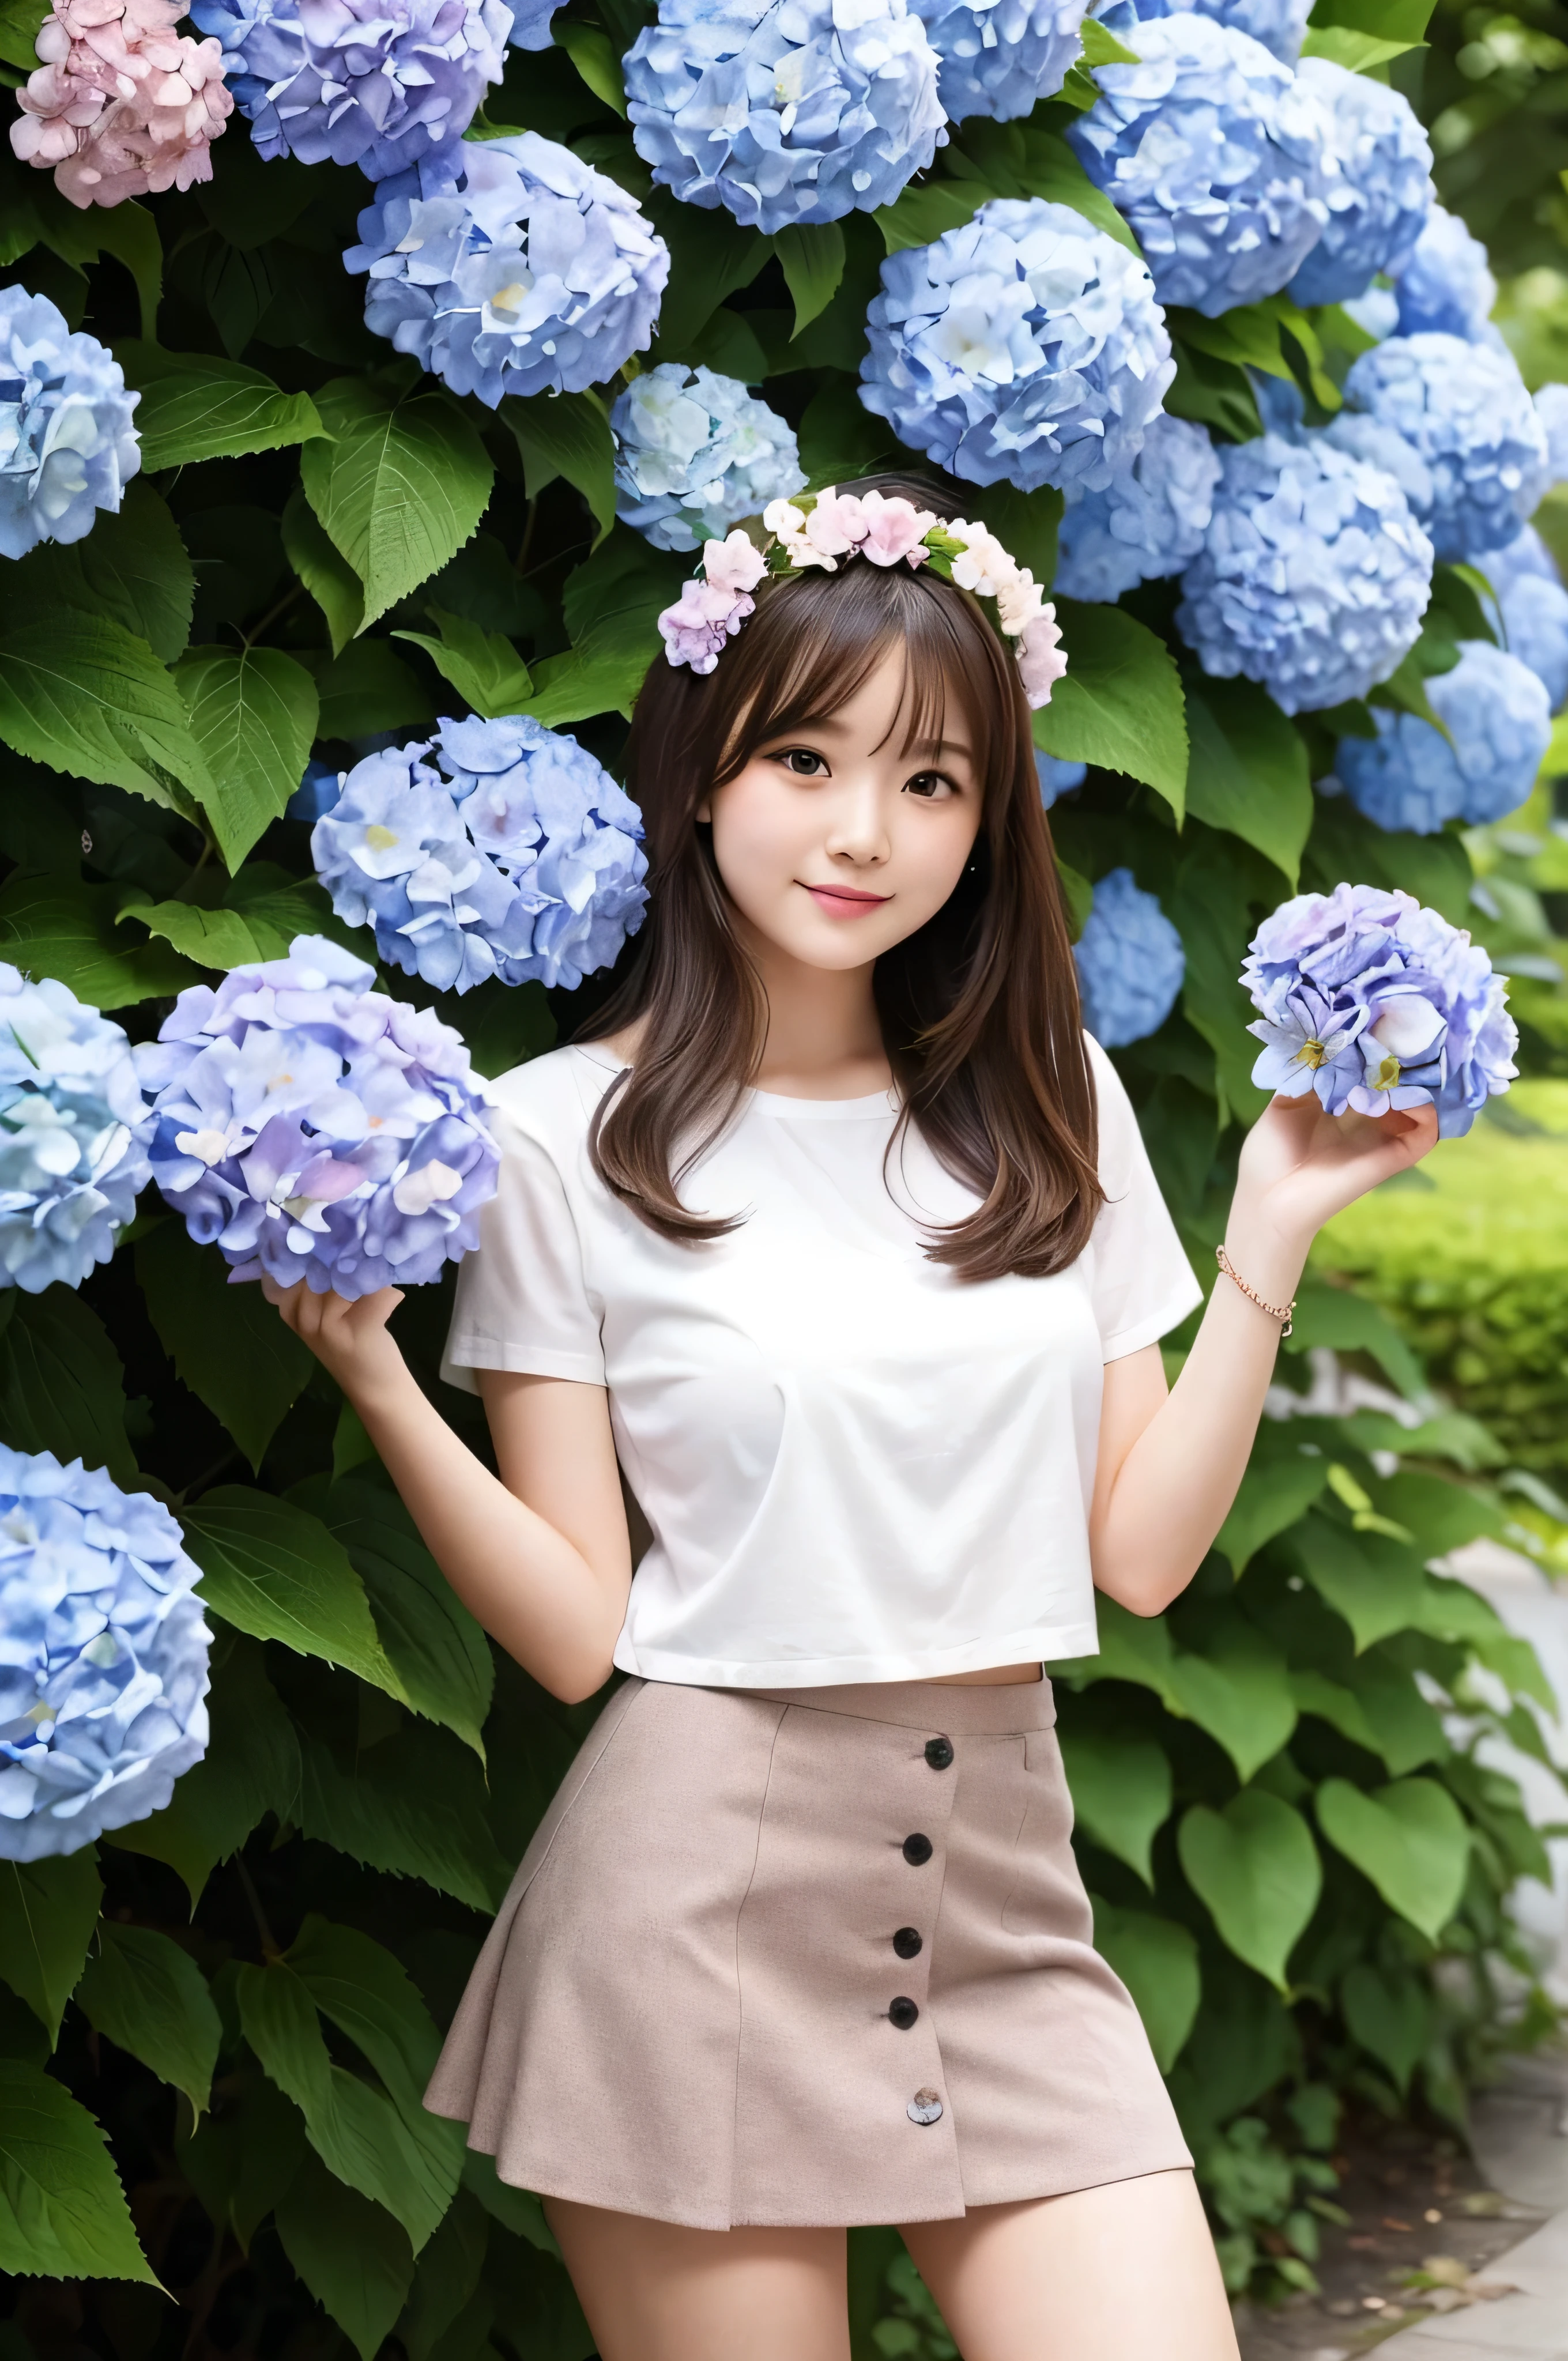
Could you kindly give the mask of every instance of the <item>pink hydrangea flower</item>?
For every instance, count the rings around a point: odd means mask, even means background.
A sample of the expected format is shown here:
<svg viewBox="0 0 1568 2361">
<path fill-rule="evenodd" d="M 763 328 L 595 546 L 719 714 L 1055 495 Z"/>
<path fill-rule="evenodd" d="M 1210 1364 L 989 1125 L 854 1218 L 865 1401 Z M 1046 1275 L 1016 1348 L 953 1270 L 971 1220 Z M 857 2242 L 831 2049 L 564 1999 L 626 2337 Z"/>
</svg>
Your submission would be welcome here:
<svg viewBox="0 0 1568 2361">
<path fill-rule="evenodd" d="M 726 591 L 733 598 L 751 591 L 766 571 L 766 562 L 743 532 L 736 529 L 723 540 L 708 539 L 704 545 L 703 566 L 707 583 L 716 589 Z"/>
<path fill-rule="evenodd" d="M 1060 648 L 1060 634 L 1053 607 L 1047 606 L 1025 627 L 1018 642 L 1017 658 L 1025 696 L 1031 708 L 1037 709 L 1050 701 L 1052 687 L 1068 669 L 1068 658 Z"/>
<path fill-rule="evenodd" d="M 755 609 L 752 598 L 706 580 L 688 579 L 683 586 L 680 600 L 659 615 L 658 627 L 664 641 L 667 659 L 673 665 L 685 664 L 699 675 L 711 674 L 726 643 Z"/>
<path fill-rule="evenodd" d="M 214 38 L 197 41 L 172 31 L 184 11 L 179 0 L 56 0 L 35 41 L 41 64 L 17 96 L 22 114 L 10 128 L 13 149 L 20 159 L 54 171 L 58 188 L 77 206 L 117 204 L 126 199 L 211 179 L 210 141 L 221 133 L 234 103 L 224 83 L 221 44 Z"/>
<path fill-rule="evenodd" d="M 871 562 L 887 567 L 905 559 L 912 567 L 925 562 L 929 554 L 924 545 L 924 535 L 940 522 L 935 513 L 916 509 L 910 501 L 898 497 L 889 499 L 873 489 L 860 501 L 864 529 L 860 550 Z"/>
</svg>

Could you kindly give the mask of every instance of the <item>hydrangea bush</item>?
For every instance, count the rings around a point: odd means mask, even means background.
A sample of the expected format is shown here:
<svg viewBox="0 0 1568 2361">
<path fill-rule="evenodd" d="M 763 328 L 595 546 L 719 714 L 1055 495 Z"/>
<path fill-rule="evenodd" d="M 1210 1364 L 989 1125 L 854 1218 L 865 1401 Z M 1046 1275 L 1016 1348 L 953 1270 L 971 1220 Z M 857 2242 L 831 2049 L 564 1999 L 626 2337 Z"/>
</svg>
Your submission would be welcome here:
<svg viewBox="0 0 1568 2361">
<path fill-rule="evenodd" d="M 938 59 L 938 96 L 942 108 L 953 121 L 977 115 L 1005 121 L 1029 115 L 1037 103 L 1057 93 L 1079 54 L 1086 0 L 917 0 L 916 10 Z"/>
<path fill-rule="evenodd" d="M 111 351 L 85 332 L 71 332 L 53 302 L 14 286 L 0 289 L 0 555 L 17 559 L 41 541 L 73 543 L 90 532 L 100 510 L 118 511 L 125 485 L 140 467 L 139 439 L 132 420 L 138 395 L 126 390 L 123 372 Z"/>
<path fill-rule="evenodd" d="M 1404 336 L 1437 332 L 1476 343 L 1484 339 L 1497 291 L 1484 244 L 1471 234 L 1462 218 L 1434 204 L 1409 257 L 1398 274 L 1396 288 L 1398 330 Z"/>
<path fill-rule="evenodd" d="M 1055 588 L 1066 597 L 1112 603 L 1141 580 L 1176 575 L 1203 547 L 1223 463 L 1208 434 L 1194 423 L 1161 413 L 1149 422 L 1142 448 L 1130 466 L 1102 490 L 1070 490 L 1058 532 L 1058 559 Z"/>
<path fill-rule="evenodd" d="M 1259 42 L 1285 63 L 1293 63 L 1299 55 L 1313 0 L 1131 0 L 1134 15 L 1146 19 L 1195 13 L 1216 19 Z M 1097 8 L 1095 13 L 1116 19 L 1121 11 L 1114 5 Z"/>
<path fill-rule="evenodd" d="M 1347 737 L 1339 743 L 1335 771 L 1357 808 L 1382 828 L 1431 835 L 1453 819 L 1475 825 L 1498 820 L 1516 808 L 1530 793 L 1551 738 L 1552 698 L 1547 686 L 1521 654 L 1508 653 L 1486 642 L 1462 642 L 1459 664 L 1426 682 L 1427 698 L 1442 729 L 1409 712 L 1375 711 L 1376 738 Z"/>
<path fill-rule="evenodd" d="M 1355 360 L 1344 382 L 1345 403 L 1401 434 L 1431 472 L 1431 501 L 1420 514 L 1439 557 L 1451 560 L 1500 546 L 1514 537 L 1546 488 L 1547 438 L 1515 364 L 1508 354 L 1434 331 L 1388 339 Z"/>
<path fill-rule="evenodd" d="M 1527 527 L 1512 543 L 1482 557 L 1478 568 L 1489 581 L 1495 597 L 1486 609 L 1502 644 L 1533 671 L 1544 686 L 1553 713 L 1568 697 L 1568 596 L 1551 556 L 1537 533 Z"/>
<path fill-rule="evenodd" d="M 1322 233 L 1290 280 L 1290 293 L 1301 304 L 1339 303 L 1363 295 L 1377 273 L 1398 275 L 1409 264 L 1432 210 L 1431 148 L 1422 128 L 1403 94 L 1324 58 L 1308 58 L 1298 69 L 1298 80 L 1317 96 L 1330 131 L 1330 148 L 1336 168 L 1324 192 L 1328 212 Z"/>
<path fill-rule="evenodd" d="M 1124 1048 L 1157 1031 L 1174 1007 L 1185 976 L 1186 956 L 1181 937 L 1154 895 L 1137 887 L 1131 870 L 1118 866 L 1096 882 L 1091 909 L 1074 950 L 1086 1027 L 1107 1049 Z"/>
<path fill-rule="evenodd" d="M 0 1446 L 0 1861 L 27 1863 L 73 1852 L 168 1806 L 176 1780 L 207 1752 L 210 1634 L 194 1587 L 199 1571 L 184 1550 L 181 1529 L 163 1503 L 143 1492 L 126 1494 L 104 1470 Z"/>
<path fill-rule="evenodd" d="M 36 1294 L 58 1280 L 73 1289 L 115 1252 L 115 1234 L 133 1216 L 136 1196 L 150 1177 L 147 1152 L 152 1132 L 126 1032 L 50 977 L 33 983 L 10 965 L 0 961 L 0 1286 L 16 1286 Z"/>
<path fill-rule="evenodd" d="M 609 418 L 616 446 L 617 513 L 661 549 L 695 550 L 707 538 L 723 538 L 732 524 L 805 486 L 795 436 L 784 421 L 740 383 L 705 368 L 665 363 L 638 375 L 616 401 Z"/>
<path fill-rule="evenodd" d="M 234 102 L 223 81 L 225 64 L 218 42 L 175 35 L 182 12 L 179 0 L 54 0 L 35 40 L 40 64 L 17 95 L 21 116 L 10 127 L 11 147 L 19 159 L 41 169 L 53 168 L 56 186 L 74 205 L 108 205 L 172 188 L 182 191 L 211 179 L 210 142 L 224 130 Z"/>
</svg>

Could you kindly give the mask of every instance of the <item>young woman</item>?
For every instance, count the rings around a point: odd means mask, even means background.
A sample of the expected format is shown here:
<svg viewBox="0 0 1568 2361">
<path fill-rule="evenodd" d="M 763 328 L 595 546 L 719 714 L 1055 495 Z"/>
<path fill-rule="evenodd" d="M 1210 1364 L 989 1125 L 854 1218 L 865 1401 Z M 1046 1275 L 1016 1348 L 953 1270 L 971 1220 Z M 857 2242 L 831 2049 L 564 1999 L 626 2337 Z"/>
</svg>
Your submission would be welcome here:
<svg viewBox="0 0 1568 2361">
<path fill-rule="evenodd" d="M 847 2361 L 844 2224 L 897 2223 L 967 2361 L 1223 2361 L 1236 2346 L 1189 2157 L 1131 1999 L 1094 1951 L 1043 1663 L 1094 1652 L 1093 1584 L 1138 1615 L 1159 1613 L 1192 1577 L 1236 1493 L 1308 1244 L 1327 1216 L 1427 1151 L 1432 1113 L 1329 1120 L 1312 1095 L 1273 1103 L 1246 1137 L 1220 1279 L 1180 1378 L 1168 1394 L 1157 1339 L 1201 1301 L 1112 1063 L 1084 1035 L 1014 644 L 1039 652 L 1038 596 L 992 544 L 940 573 L 928 490 L 887 480 L 814 525 L 783 509 L 772 576 L 734 542 L 677 613 L 637 705 L 628 776 L 648 826 L 652 901 L 633 971 L 591 1041 L 540 1058 L 496 1084 L 501 1184 L 459 1281 L 447 1374 L 483 1396 L 500 1477 L 488 1473 L 420 1392 L 386 1327 L 394 1291 L 352 1303 L 295 1289 L 281 1312 L 344 1387 L 452 1585 L 498 1641 L 557 1696 L 576 1701 L 625 1672 L 532 1845 L 477 1965 L 429 2095 L 513 2181 L 540 2191 L 605 2361 Z M 654 1537 L 633 1573 L 621 1472 Z"/>
</svg>

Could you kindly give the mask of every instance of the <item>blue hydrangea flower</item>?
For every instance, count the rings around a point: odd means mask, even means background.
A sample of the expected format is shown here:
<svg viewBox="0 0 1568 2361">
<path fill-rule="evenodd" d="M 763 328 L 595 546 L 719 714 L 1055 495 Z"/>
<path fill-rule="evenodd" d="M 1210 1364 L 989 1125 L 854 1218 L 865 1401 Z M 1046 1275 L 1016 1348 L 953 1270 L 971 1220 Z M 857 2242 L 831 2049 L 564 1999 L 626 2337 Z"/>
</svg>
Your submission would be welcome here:
<svg viewBox="0 0 1568 2361">
<path fill-rule="evenodd" d="M 332 809 L 341 793 L 344 774 L 335 766 L 313 759 L 307 763 L 301 783 L 285 807 L 285 816 L 291 818 L 313 822 Z"/>
<path fill-rule="evenodd" d="M 338 915 L 351 924 L 374 926 L 379 955 L 439 989 L 464 991 L 495 974 L 510 985 L 532 980 L 575 989 L 587 974 L 609 964 L 641 924 L 647 899 L 641 813 L 608 773 L 574 739 L 525 718 L 441 721 L 435 738 L 368 756 L 347 774 L 340 798 L 312 832 L 313 859 Z"/>
<path fill-rule="evenodd" d="M 215 1244 L 233 1268 L 232 1283 L 262 1276 L 355 1300 L 385 1287 L 427 1283 L 478 1244 L 477 1213 L 494 1192 L 499 1156 L 487 1126 L 483 1094 L 460 1037 L 428 1009 L 419 1010 L 371 989 L 376 971 L 329 939 L 299 936 L 285 959 L 234 969 L 217 987 L 188 987 L 151 1043 L 137 1045 L 137 1066 L 158 1122 L 149 1157 L 157 1186 L 199 1244 Z"/>
<path fill-rule="evenodd" d="M 1514 542 L 1480 558 L 1479 568 L 1492 585 L 1493 598 L 1486 602 L 1488 619 L 1509 652 L 1530 666 L 1543 684 L 1553 712 L 1568 698 L 1568 595 L 1549 551 L 1534 528 L 1525 527 Z"/>
<path fill-rule="evenodd" d="M 695 551 L 707 538 L 723 539 L 732 525 L 805 486 L 796 437 L 785 422 L 739 380 L 680 363 L 665 363 L 638 375 L 612 405 L 610 423 L 616 448 L 617 514 L 660 549 Z"/>
<path fill-rule="evenodd" d="M 1175 373 L 1169 340 L 1146 269 L 1131 253 L 1065 204 L 1031 199 L 990 201 L 966 224 L 926 247 L 895 251 L 882 265 L 882 291 L 869 307 L 861 398 L 866 409 L 892 423 L 900 439 L 969 482 L 1103 488 L 1129 467 Z"/>
<path fill-rule="evenodd" d="M 1106 1049 L 1125 1046 L 1157 1031 L 1176 1004 L 1185 975 L 1185 953 L 1179 934 L 1154 895 L 1137 888 L 1130 869 L 1119 866 L 1094 883 L 1092 906 L 1074 950 L 1085 1027 Z"/>
<path fill-rule="evenodd" d="M 1486 336 L 1497 290 L 1484 244 L 1473 236 L 1461 218 L 1435 203 L 1396 285 L 1398 333 L 1404 336 L 1437 332 L 1476 343 Z"/>
<path fill-rule="evenodd" d="M 1452 560 L 1479 555 L 1512 540 L 1546 488 L 1547 438 L 1511 355 L 1445 334 L 1425 333 L 1389 339 L 1357 357 L 1344 379 L 1345 406 L 1394 428 L 1411 445 L 1431 474 L 1431 504 L 1419 514 L 1440 559 Z"/>
<path fill-rule="evenodd" d="M 1392 673 L 1418 638 L 1431 590 L 1432 549 L 1393 478 L 1312 434 L 1294 442 L 1273 433 L 1222 451 L 1222 476 L 1203 547 L 1185 574 L 1177 625 L 1210 675 L 1246 677 L 1261 683 L 1289 715 L 1360 697 Z"/>
<path fill-rule="evenodd" d="M 1321 235 L 1290 281 L 1289 293 L 1302 306 L 1341 302 L 1364 295 L 1377 273 L 1395 274 L 1406 267 L 1433 204 L 1432 154 L 1426 134 L 1405 96 L 1387 85 L 1321 58 L 1308 58 L 1298 68 L 1299 78 L 1321 103 L 1337 170 L 1326 187 L 1328 217 Z"/>
<path fill-rule="evenodd" d="M 1441 1137 L 1464 1136 L 1488 1096 L 1502 1093 L 1514 1075 L 1518 1033 L 1505 1005 L 1503 980 L 1470 937 L 1404 893 L 1344 884 L 1329 895 L 1305 895 L 1286 903 L 1266 920 L 1250 945 L 1240 979 L 1261 1016 L 1249 1028 L 1265 1044 L 1252 1074 L 1257 1087 L 1298 1097 L 1312 1090 L 1329 1114 L 1357 1112 L 1374 1116 L 1428 1102 L 1436 1104 Z"/>
<path fill-rule="evenodd" d="M 1534 397 L 1534 405 L 1547 439 L 1548 449 L 1547 465 L 1549 486 L 1568 482 L 1568 385 L 1552 382 L 1540 387 Z"/>
<path fill-rule="evenodd" d="M 510 36 L 510 46 L 536 53 L 548 49 L 553 44 L 552 19 L 562 0 L 518 0 Z"/>
<path fill-rule="evenodd" d="M 622 64 L 635 146 L 658 181 L 699 207 L 726 206 L 741 224 L 770 234 L 795 224 L 825 224 L 891 203 L 946 139 L 944 109 L 937 95 L 938 58 L 922 23 L 903 0 L 661 0 L 657 21 L 641 31 Z"/>
<path fill-rule="evenodd" d="M 1323 440 L 1333 447 L 1381 469 L 1393 478 L 1404 494 L 1412 514 L 1420 519 L 1430 513 L 1434 497 L 1432 472 L 1421 456 L 1397 429 L 1366 413 L 1342 410 L 1321 432 Z"/>
<path fill-rule="evenodd" d="M 1160 302 L 1213 314 L 1273 295 L 1288 284 L 1324 230 L 1334 164 L 1321 104 L 1309 86 L 1256 41 L 1210 16 L 1185 14 L 1132 26 L 1116 36 L 1141 61 L 1095 68 L 1101 96 L 1068 132 L 1086 170 L 1124 214 L 1147 259 Z"/>
<path fill-rule="evenodd" d="M 368 272 L 366 324 L 461 394 L 473 393 L 493 409 L 505 395 L 581 390 L 609 379 L 650 341 L 670 268 L 669 252 L 629 193 L 562 147 L 529 132 L 462 145 L 456 154 L 387 181 L 357 221 L 362 243 L 344 254 L 347 269 Z"/>
<path fill-rule="evenodd" d="M 512 16 L 503 0 L 192 0 L 192 15 L 201 32 L 221 41 L 225 80 L 248 120 L 258 152 L 269 161 L 291 153 L 305 163 L 357 164 L 372 180 L 400 172 L 463 137 L 490 85 L 501 81 Z"/>
<path fill-rule="evenodd" d="M 15 285 L 0 290 L 0 554 L 17 559 L 41 541 L 77 542 L 91 531 L 100 509 L 118 511 L 125 485 L 140 467 L 139 438 L 131 419 L 140 394 L 126 391 L 122 370 L 110 351 L 89 334 L 70 331 L 63 316 L 50 300 Z"/>
<path fill-rule="evenodd" d="M 1079 53 L 1086 0 L 913 0 L 940 61 L 937 94 L 947 115 L 954 122 L 976 115 L 1009 121 L 1028 115 L 1037 102 L 1058 93 Z"/>
<path fill-rule="evenodd" d="M 1350 318 L 1371 338 L 1378 342 L 1398 331 L 1399 322 L 1399 310 L 1398 294 L 1392 285 L 1374 285 L 1359 297 L 1348 299 L 1343 307 Z"/>
<path fill-rule="evenodd" d="M 0 1446 L 0 1858 L 23 1863 L 69 1853 L 169 1806 L 176 1779 L 203 1757 L 208 1745 L 209 1633 L 194 1587 L 200 1571 L 184 1551 L 181 1529 L 163 1504 L 146 1493 L 126 1494 L 104 1471 Z"/>
<path fill-rule="evenodd" d="M 116 1231 L 132 1217 L 136 1196 L 149 1178 L 148 1149 L 152 1132 L 126 1033 L 53 979 L 27 982 L 15 967 L 0 961 L 0 1283 L 37 1294 L 57 1280 L 73 1288 L 114 1255 Z"/>
<path fill-rule="evenodd" d="M 1087 775 L 1087 763 L 1052 757 L 1036 748 L 1035 757 L 1043 808 L 1049 810 L 1059 796 L 1075 793 L 1082 786 Z"/>
<path fill-rule="evenodd" d="M 1384 829 L 1435 834 L 1451 818 L 1475 825 L 1497 820 L 1515 809 L 1528 796 L 1551 739 L 1551 707 L 1547 688 L 1527 662 L 1486 642 L 1466 642 L 1456 666 L 1424 682 L 1428 699 L 1449 736 L 1413 714 L 1376 709 L 1376 738 L 1343 738 L 1336 750 L 1335 771 L 1356 808 Z"/>
<path fill-rule="evenodd" d="M 1140 580 L 1177 575 L 1202 546 L 1222 465 L 1206 431 L 1193 423 L 1162 413 L 1149 422 L 1142 449 L 1127 470 L 1102 490 L 1085 492 L 1070 488 L 1058 534 L 1058 558 L 1054 588 L 1064 596 L 1092 602 L 1113 603 Z"/>
<path fill-rule="evenodd" d="M 1147 19 L 1193 13 L 1213 17 L 1257 41 L 1286 63 L 1293 63 L 1299 55 L 1313 0 L 1134 0 L 1132 12 L 1137 18 Z M 1120 19 L 1121 10 L 1101 5 L 1091 13 L 1110 19 L 1113 27 Z"/>
</svg>

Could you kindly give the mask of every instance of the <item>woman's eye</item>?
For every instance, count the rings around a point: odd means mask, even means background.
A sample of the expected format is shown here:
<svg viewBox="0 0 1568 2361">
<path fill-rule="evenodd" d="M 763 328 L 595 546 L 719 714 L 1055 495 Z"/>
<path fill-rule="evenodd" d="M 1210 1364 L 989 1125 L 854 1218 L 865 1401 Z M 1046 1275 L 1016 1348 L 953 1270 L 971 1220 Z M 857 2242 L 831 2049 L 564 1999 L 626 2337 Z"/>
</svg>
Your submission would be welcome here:
<svg viewBox="0 0 1568 2361">
<path fill-rule="evenodd" d="M 951 796 L 956 791 L 949 781 L 941 774 L 931 770 L 916 774 L 906 782 L 905 791 L 927 799 L 941 799 Z"/>
<path fill-rule="evenodd" d="M 828 767 L 825 759 L 817 752 L 804 748 L 794 748 L 782 751 L 774 759 L 780 761 L 795 774 L 804 777 L 815 777 L 826 775 Z"/>
</svg>

